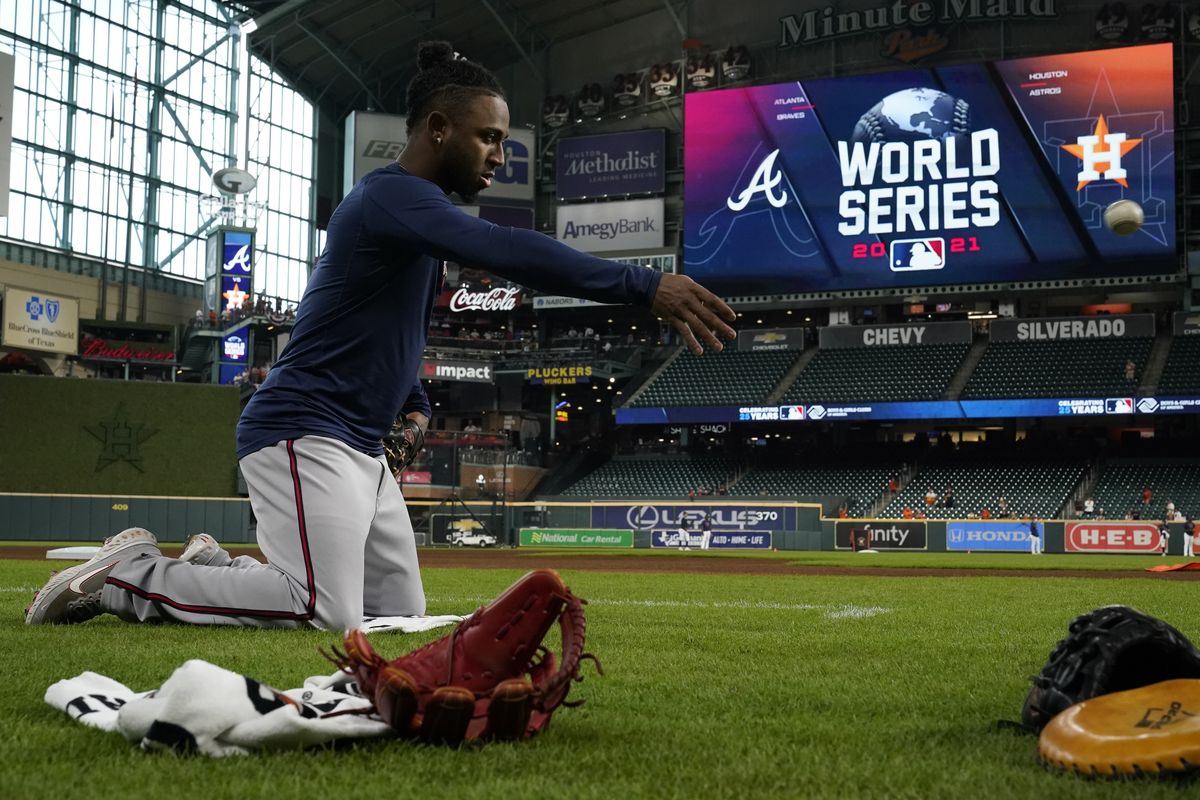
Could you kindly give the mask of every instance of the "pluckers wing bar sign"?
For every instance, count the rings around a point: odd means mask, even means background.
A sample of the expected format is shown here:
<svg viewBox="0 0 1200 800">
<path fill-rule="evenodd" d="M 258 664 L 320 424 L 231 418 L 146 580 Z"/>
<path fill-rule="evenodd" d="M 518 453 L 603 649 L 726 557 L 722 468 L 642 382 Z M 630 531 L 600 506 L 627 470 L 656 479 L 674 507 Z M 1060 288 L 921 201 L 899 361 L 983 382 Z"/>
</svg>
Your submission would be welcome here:
<svg viewBox="0 0 1200 800">
<path fill-rule="evenodd" d="M 970 22 L 995 22 L 1006 20 L 1058 17 L 1057 0 L 913 0 L 913 2 L 895 2 L 865 9 L 844 11 L 831 6 L 779 17 L 780 31 L 779 49 L 786 48 L 872 33 L 887 34 L 894 31 L 937 29 L 941 26 Z"/>
<path fill-rule="evenodd" d="M 530 368 L 526 369 L 526 379 L 531 384 L 558 385 L 571 385 L 579 383 L 590 383 L 594 368 L 590 365 L 562 365 L 554 366 Z"/>
</svg>

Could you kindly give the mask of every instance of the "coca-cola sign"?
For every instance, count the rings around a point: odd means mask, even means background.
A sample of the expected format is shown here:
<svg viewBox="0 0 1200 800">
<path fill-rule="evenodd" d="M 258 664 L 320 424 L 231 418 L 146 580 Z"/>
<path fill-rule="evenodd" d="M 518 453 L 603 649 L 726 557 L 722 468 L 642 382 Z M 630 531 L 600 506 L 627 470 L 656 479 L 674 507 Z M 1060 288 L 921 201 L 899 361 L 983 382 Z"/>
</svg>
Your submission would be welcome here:
<svg viewBox="0 0 1200 800">
<path fill-rule="evenodd" d="M 501 288 L 497 287 L 487 291 L 473 292 L 464 287 L 457 290 L 451 297 L 449 303 L 449 308 L 452 312 L 475 311 L 513 311 L 521 300 L 521 290 L 516 287 Z"/>
</svg>

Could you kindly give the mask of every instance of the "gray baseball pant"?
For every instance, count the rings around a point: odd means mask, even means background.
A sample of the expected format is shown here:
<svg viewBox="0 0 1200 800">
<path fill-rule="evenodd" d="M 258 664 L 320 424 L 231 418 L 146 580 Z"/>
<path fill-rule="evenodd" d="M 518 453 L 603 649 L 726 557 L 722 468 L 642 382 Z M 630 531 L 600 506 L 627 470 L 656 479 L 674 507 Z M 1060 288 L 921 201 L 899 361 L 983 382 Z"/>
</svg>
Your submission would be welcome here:
<svg viewBox="0 0 1200 800">
<path fill-rule="evenodd" d="M 413 530 L 404 499 L 382 456 L 368 456 L 332 438 L 309 436 L 294 440 L 284 440 L 240 460 L 256 519 L 258 544 L 270 563 L 264 564 L 246 555 L 232 560 L 224 550 L 206 566 L 164 557 L 130 558 L 113 568 L 102 591 L 101 608 L 127 621 L 174 621 L 197 624 L 292 628 L 307 625 L 336 631 L 359 626 L 364 617 L 418 615 L 426 613 Z"/>
</svg>

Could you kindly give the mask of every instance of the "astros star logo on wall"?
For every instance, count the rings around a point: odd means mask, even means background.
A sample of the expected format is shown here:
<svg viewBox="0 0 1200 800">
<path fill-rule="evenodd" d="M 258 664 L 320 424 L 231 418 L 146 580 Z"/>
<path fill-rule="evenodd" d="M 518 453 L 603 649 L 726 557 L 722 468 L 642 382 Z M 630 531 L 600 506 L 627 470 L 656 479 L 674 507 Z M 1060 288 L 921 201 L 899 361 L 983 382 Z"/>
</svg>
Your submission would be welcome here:
<svg viewBox="0 0 1200 800">
<path fill-rule="evenodd" d="M 110 419 L 98 421 L 95 425 L 83 426 L 86 432 L 101 442 L 102 447 L 95 469 L 98 472 L 118 461 L 125 461 L 142 473 L 143 456 L 140 445 L 157 433 L 157 429 L 147 427 L 145 423 L 130 422 L 124 403 L 120 403 Z"/>
<path fill-rule="evenodd" d="M 1075 144 L 1065 144 L 1060 147 L 1081 160 L 1082 166 L 1077 177 L 1078 182 L 1076 190 L 1080 190 L 1092 181 L 1103 179 L 1112 180 L 1128 189 L 1127 173 L 1121 164 L 1121 158 L 1142 142 L 1142 139 L 1127 139 L 1125 133 L 1111 133 L 1102 113 L 1098 118 L 1093 134 L 1078 137 Z"/>
<path fill-rule="evenodd" d="M 233 308 L 241 308 L 249 294 L 242 290 L 239 283 L 235 283 L 234 288 L 221 294 L 228 302 L 228 307 Z"/>
</svg>

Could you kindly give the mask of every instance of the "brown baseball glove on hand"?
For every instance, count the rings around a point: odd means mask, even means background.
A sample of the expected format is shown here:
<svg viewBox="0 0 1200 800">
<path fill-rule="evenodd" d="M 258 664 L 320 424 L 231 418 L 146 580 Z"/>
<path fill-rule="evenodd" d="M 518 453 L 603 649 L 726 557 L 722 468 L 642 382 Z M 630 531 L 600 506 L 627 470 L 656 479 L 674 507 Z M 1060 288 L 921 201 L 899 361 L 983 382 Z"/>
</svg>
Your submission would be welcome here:
<svg viewBox="0 0 1200 800">
<path fill-rule="evenodd" d="M 582 680 L 579 670 L 582 659 L 591 659 L 602 673 L 598 660 L 583 651 L 586 625 L 583 600 L 572 594 L 555 570 L 539 569 L 524 576 L 491 603 L 477 610 L 448 635 L 390 662 L 376 653 L 360 630 L 350 630 L 344 637 L 344 653 L 335 648 L 331 659 L 343 670 L 355 676 L 363 695 L 373 702 L 375 713 L 400 733 L 432 743 L 458 745 L 464 741 L 515 740 L 531 737 L 546 728 L 555 710 L 565 702 L 571 683 Z M 541 643 L 556 619 L 561 627 L 562 651 L 559 659 Z"/>
<path fill-rule="evenodd" d="M 423 447 L 424 434 L 419 424 L 414 420 L 401 416 L 394 421 L 391 429 L 383 442 L 387 461 L 393 476 L 398 478 L 401 472 L 408 467 Z"/>
</svg>

